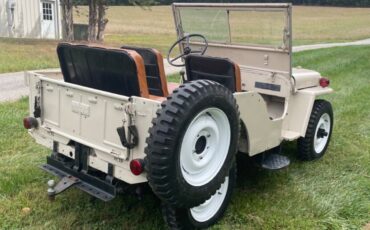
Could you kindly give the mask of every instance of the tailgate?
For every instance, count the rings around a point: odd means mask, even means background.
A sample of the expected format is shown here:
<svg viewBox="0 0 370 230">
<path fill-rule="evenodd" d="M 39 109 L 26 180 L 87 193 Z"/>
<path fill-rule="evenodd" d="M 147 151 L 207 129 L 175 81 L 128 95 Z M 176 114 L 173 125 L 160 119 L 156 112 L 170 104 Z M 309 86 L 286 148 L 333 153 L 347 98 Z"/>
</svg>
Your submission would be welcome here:
<svg viewBox="0 0 370 230">
<path fill-rule="evenodd" d="M 41 125 L 39 129 L 34 129 L 31 133 L 39 144 L 43 144 L 53 149 L 53 143 L 58 141 L 59 147 L 58 152 L 74 159 L 74 154 L 70 153 L 67 145 L 67 152 L 63 152 L 62 148 L 72 141 L 80 143 L 93 149 L 95 154 L 89 157 L 88 161 L 88 165 L 104 172 L 108 172 L 108 164 L 115 165 L 114 176 L 128 183 L 139 183 L 147 180 L 144 174 L 138 177 L 131 174 L 129 170 L 129 161 L 135 158 L 145 158 L 144 149 L 146 145 L 145 141 L 148 135 L 148 130 L 155 115 L 157 110 L 160 106 L 160 102 L 140 97 L 128 97 L 64 82 L 60 80 L 51 79 L 39 74 L 33 73 L 28 73 L 28 80 L 30 87 L 30 115 L 33 116 L 36 98 L 39 98 L 39 106 L 41 110 L 41 115 L 40 119 Z M 129 125 L 135 125 L 138 132 L 138 145 L 132 149 L 128 149 L 122 145 L 120 138 L 117 132 L 117 128 L 124 126 L 127 132 Z M 74 152 L 74 148 L 70 151 Z"/>
<path fill-rule="evenodd" d="M 130 102 L 128 97 L 121 96 L 113 94 L 111 95 L 93 89 L 82 87 L 60 82 L 55 82 L 48 79 L 41 79 L 41 100 L 42 122 L 43 126 L 60 135 L 99 150 L 106 152 L 110 152 L 127 159 L 127 149 L 123 147 L 117 134 L 116 129 L 129 121 L 125 109 Z"/>
</svg>

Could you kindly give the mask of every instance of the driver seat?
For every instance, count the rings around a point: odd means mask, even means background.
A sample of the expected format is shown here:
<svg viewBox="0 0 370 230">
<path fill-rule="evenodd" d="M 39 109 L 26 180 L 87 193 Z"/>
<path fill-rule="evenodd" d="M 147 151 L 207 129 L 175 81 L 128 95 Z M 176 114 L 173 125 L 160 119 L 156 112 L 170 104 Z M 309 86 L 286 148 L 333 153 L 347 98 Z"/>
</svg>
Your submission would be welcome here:
<svg viewBox="0 0 370 230">
<path fill-rule="evenodd" d="M 226 58 L 213 57 L 201 55 L 188 55 L 185 59 L 186 76 L 188 81 L 198 80 L 202 79 L 215 81 L 221 84 L 233 92 L 241 92 L 241 76 L 240 69 L 239 65 Z"/>
</svg>

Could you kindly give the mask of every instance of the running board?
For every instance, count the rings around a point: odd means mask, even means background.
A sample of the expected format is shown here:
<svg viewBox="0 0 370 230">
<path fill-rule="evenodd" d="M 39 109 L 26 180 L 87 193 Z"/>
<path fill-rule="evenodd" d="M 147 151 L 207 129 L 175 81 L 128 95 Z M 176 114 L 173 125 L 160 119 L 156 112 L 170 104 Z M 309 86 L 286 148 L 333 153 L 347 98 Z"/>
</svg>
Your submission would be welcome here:
<svg viewBox="0 0 370 230">
<path fill-rule="evenodd" d="M 261 154 L 256 160 L 256 162 L 261 168 L 269 170 L 277 170 L 285 168 L 290 165 L 290 159 L 287 157 L 279 154 L 275 154 L 273 153 L 271 154 Z"/>
<path fill-rule="evenodd" d="M 58 177 L 62 178 L 58 184 L 50 186 L 48 190 L 52 192 L 48 195 L 54 196 L 66 190 L 71 187 L 76 187 L 85 192 L 101 200 L 105 201 L 109 201 L 113 199 L 116 195 L 116 187 L 110 183 L 102 180 L 98 178 L 83 172 L 78 172 L 70 168 L 64 167 L 63 163 L 62 163 L 49 157 L 47 159 L 47 164 L 41 165 L 40 167 L 41 169 Z M 53 199 L 53 197 L 50 198 Z"/>
</svg>

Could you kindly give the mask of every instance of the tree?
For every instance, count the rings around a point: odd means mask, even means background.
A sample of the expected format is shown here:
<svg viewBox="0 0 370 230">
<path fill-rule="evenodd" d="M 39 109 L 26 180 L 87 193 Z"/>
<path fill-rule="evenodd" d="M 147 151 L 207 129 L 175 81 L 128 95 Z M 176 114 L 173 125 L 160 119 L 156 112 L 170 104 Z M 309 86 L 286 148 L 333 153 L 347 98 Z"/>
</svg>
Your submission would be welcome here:
<svg viewBox="0 0 370 230">
<path fill-rule="evenodd" d="M 88 41 L 96 41 L 96 33 L 97 15 L 97 0 L 88 0 L 89 10 L 89 16 L 88 33 Z"/>
<path fill-rule="evenodd" d="M 103 41 L 104 37 L 104 33 L 107 22 L 108 24 L 108 20 L 106 17 L 106 11 L 108 3 L 108 1 L 106 0 L 88 0 L 89 10 L 89 19 L 88 36 L 88 40 L 93 42 L 96 41 Z"/>
<path fill-rule="evenodd" d="M 65 35 L 64 39 L 67 41 L 72 41 L 74 40 L 73 21 L 73 0 L 61 0 L 62 16 L 62 20 L 64 31 L 64 35 Z"/>
<path fill-rule="evenodd" d="M 98 0 L 98 23 L 97 40 L 99 41 L 103 41 L 104 39 L 104 33 L 107 22 L 108 24 L 108 19 L 106 18 L 107 0 Z"/>
</svg>

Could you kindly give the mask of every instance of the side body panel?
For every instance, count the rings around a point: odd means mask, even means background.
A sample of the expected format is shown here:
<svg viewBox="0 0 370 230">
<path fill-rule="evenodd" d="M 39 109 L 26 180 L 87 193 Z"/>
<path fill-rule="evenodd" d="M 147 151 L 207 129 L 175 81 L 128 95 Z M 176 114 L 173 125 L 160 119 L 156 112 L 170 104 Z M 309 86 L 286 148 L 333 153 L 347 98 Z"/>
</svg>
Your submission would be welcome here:
<svg viewBox="0 0 370 230">
<path fill-rule="evenodd" d="M 281 119 L 275 120 L 271 120 L 268 114 L 266 104 L 264 100 L 260 94 L 253 92 L 245 92 L 241 93 L 235 93 L 234 96 L 236 98 L 239 108 L 241 121 L 243 122 L 246 128 L 248 140 L 248 146 L 247 150 L 249 155 L 252 156 L 277 146 L 281 143 L 282 139 L 281 135 L 282 121 Z"/>
</svg>

